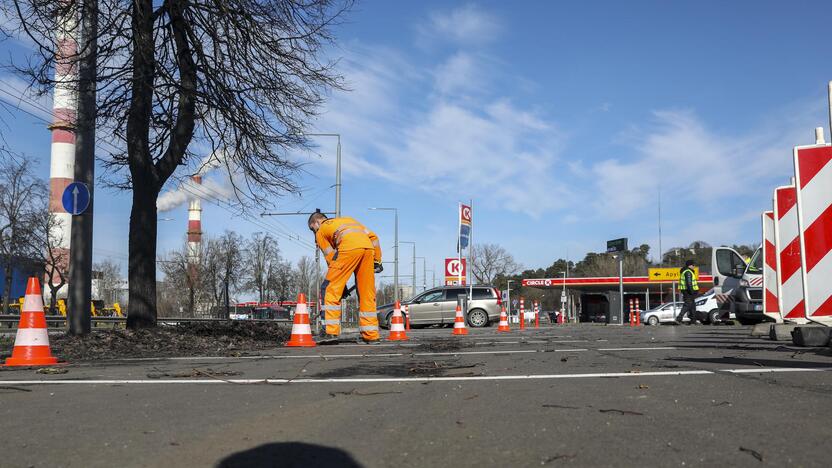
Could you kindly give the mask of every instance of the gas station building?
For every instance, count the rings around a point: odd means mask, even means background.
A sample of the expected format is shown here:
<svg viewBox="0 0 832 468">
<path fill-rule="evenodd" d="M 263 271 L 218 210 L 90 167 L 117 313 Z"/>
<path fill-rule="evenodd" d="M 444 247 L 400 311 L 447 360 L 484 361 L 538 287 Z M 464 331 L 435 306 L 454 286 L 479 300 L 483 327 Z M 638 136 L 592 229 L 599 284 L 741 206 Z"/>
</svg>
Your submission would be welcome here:
<svg viewBox="0 0 832 468">
<path fill-rule="evenodd" d="M 593 322 L 606 323 L 611 315 L 610 309 L 618 310 L 619 288 L 619 277 L 552 278 L 532 279 L 522 279 L 523 286 L 556 292 L 566 290 L 569 298 L 579 297 L 578 301 L 569 307 L 569 317 L 577 317 L 580 322 Z M 651 279 L 647 276 L 623 277 L 624 303 L 624 314 L 623 321 L 627 322 L 630 299 L 639 299 L 639 309 L 646 310 L 673 300 L 675 291 L 677 301 L 681 301 L 675 281 Z M 698 279 L 701 293 L 713 288 L 713 277 L 709 275 L 700 275 Z"/>
</svg>

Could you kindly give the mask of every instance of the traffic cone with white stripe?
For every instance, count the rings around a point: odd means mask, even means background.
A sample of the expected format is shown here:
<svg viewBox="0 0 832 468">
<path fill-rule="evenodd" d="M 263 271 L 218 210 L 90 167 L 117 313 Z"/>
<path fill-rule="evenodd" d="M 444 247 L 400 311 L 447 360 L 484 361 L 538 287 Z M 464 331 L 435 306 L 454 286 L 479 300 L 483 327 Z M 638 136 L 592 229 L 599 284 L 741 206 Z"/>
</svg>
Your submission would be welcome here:
<svg viewBox="0 0 832 468">
<path fill-rule="evenodd" d="M 508 323 L 508 319 L 505 306 L 503 305 L 500 316 L 500 320 L 499 325 L 497 331 L 500 332 L 509 332 L 511 331 Z"/>
<path fill-rule="evenodd" d="M 287 347 L 315 347 L 316 344 L 312 336 L 309 316 L 305 294 L 301 293 L 298 296 L 290 340 L 284 345 Z"/>
<path fill-rule="evenodd" d="M 40 284 L 38 278 L 30 277 L 27 284 L 26 294 L 22 308 L 12 356 L 5 361 L 6 366 L 43 366 L 56 364 L 59 360 L 51 354 Z"/>
<path fill-rule="evenodd" d="M 397 300 L 390 323 L 390 333 L 388 337 L 388 341 L 404 341 L 409 339 L 406 334 L 404 326 L 404 322 L 400 304 Z"/>
<path fill-rule="evenodd" d="M 452 335 L 467 335 L 468 331 L 466 326 L 464 314 L 462 312 L 460 305 L 458 304 L 456 308 L 456 313 L 454 327 Z"/>
</svg>

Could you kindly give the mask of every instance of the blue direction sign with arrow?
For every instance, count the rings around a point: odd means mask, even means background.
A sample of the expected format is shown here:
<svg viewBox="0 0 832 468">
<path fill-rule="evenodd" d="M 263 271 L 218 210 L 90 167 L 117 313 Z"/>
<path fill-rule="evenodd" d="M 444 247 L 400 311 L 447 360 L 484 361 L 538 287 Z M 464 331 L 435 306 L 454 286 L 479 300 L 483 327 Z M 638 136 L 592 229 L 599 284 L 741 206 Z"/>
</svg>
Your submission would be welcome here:
<svg viewBox="0 0 832 468">
<path fill-rule="evenodd" d="M 78 182 L 73 182 L 67 186 L 62 195 L 62 205 L 67 212 L 73 215 L 80 215 L 89 207 L 90 199 L 90 193 L 88 188 L 84 183 Z"/>
</svg>

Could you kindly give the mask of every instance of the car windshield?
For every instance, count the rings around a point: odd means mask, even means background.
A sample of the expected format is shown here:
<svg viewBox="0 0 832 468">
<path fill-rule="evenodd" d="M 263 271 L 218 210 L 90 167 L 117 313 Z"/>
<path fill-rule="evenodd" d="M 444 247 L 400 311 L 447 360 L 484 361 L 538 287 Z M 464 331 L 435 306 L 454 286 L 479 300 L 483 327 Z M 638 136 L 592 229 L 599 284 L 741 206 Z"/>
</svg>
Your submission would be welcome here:
<svg viewBox="0 0 832 468">
<path fill-rule="evenodd" d="M 763 266 L 762 249 L 757 249 L 754 254 L 749 264 L 747 269 L 747 273 L 752 274 L 762 274 Z"/>
</svg>

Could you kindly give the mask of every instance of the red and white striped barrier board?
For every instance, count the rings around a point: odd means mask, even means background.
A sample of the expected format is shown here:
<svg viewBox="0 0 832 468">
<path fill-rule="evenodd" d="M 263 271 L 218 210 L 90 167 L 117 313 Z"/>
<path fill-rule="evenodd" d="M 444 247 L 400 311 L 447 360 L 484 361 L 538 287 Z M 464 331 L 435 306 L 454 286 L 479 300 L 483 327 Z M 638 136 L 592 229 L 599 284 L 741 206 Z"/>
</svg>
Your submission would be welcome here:
<svg viewBox="0 0 832 468">
<path fill-rule="evenodd" d="M 797 206 L 796 191 L 794 186 L 783 186 L 775 189 L 774 196 L 775 232 L 778 266 L 777 274 L 780 296 L 779 295 L 781 315 L 784 320 L 797 323 L 806 323 L 803 297 L 804 293 L 801 269 L 801 261 L 800 238 L 797 217 Z"/>
<path fill-rule="evenodd" d="M 801 265 L 805 307 L 805 315 L 808 320 L 832 324 L 832 146 L 824 144 L 794 148 L 794 159 L 797 194 L 800 248 L 803 253 Z"/>
<path fill-rule="evenodd" d="M 779 294 L 777 280 L 777 254 L 775 245 L 776 241 L 774 233 L 774 211 L 767 211 L 762 213 L 762 232 L 763 236 L 762 253 L 764 261 L 763 276 L 763 310 L 766 315 L 772 318 L 779 323 L 783 321 L 780 313 L 779 302 Z"/>
</svg>

